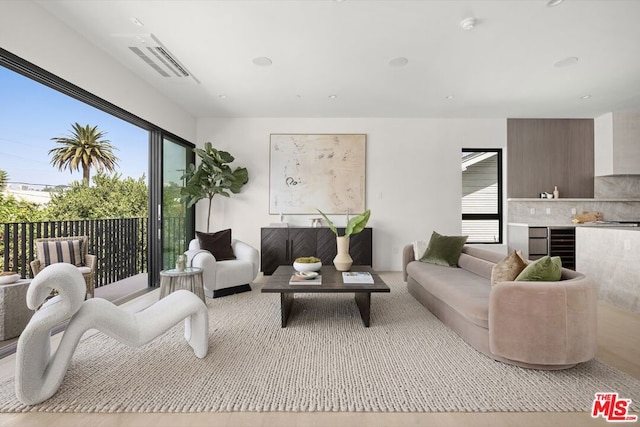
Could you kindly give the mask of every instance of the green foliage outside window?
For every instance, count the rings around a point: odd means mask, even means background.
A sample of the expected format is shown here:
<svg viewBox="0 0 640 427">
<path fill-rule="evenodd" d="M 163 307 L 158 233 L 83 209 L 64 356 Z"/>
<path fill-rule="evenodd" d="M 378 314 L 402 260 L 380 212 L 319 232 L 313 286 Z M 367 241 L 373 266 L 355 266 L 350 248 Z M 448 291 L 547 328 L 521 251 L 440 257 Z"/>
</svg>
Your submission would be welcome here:
<svg viewBox="0 0 640 427">
<path fill-rule="evenodd" d="M 144 176 L 138 179 L 128 177 L 123 179 L 120 174 L 109 175 L 99 172 L 91 178 L 95 185 L 88 187 L 77 181 L 72 182 L 70 188 L 53 195 L 47 209 L 48 219 L 63 220 L 113 218 L 124 218 L 147 217 L 148 207 L 148 188 Z"/>
</svg>

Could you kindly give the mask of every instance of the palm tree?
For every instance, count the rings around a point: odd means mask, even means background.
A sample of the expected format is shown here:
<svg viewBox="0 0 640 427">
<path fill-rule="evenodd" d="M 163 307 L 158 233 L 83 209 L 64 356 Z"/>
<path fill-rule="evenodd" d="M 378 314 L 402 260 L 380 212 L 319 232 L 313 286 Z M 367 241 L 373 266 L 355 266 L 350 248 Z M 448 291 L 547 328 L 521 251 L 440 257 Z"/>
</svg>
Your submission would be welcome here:
<svg viewBox="0 0 640 427">
<path fill-rule="evenodd" d="M 88 186 L 90 175 L 90 167 L 95 167 L 99 170 L 105 169 L 109 172 L 113 172 L 119 160 L 112 151 L 118 149 L 112 145 L 109 140 L 103 139 L 105 132 L 100 131 L 96 126 L 91 127 L 90 125 L 82 126 L 77 122 L 72 125 L 73 130 L 69 136 L 65 137 L 51 138 L 54 142 L 63 145 L 50 150 L 48 154 L 54 154 L 50 164 L 58 167 L 60 171 L 67 168 L 72 172 L 74 170 L 78 171 L 82 166 L 83 178 L 83 182 Z"/>
</svg>

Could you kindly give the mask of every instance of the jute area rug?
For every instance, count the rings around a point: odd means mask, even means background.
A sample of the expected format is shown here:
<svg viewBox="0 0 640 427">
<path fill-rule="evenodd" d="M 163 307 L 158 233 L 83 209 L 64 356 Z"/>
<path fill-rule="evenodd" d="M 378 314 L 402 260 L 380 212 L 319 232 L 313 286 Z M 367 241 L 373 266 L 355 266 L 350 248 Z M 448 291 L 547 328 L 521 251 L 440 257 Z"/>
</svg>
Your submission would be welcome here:
<svg viewBox="0 0 640 427">
<path fill-rule="evenodd" d="M 639 411 L 640 381 L 596 359 L 565 371 L 538 371 L 519 368 L 491 360 L 468 345 L 409 295 L 399 273 L 381 275 L 391 288 L 391 294 L 373 294 L 371 328 L 363 326 L 352 295 L 305 294 L 295 300 L 293 317 L 286 329 L 280 327 L 279 294 L 260 294 L 260 284 L 251 292 L 207 301 L 210 312 L 210 349 L 206 359 L 197 359 L 183 338 L 182 323 L 146 346 L 131 349 L 100 333 L 84 339 L 79 345 L 63 384 L 56 395 L 38 406 L 24 406 L 15 398 L 13 378 L 0 384 L 0 412 L 193 412 L 216 411 L 382 411 L 397 412 L 590 411 L 595 392 L 618 392 L 621 398 L 633 399 L 633 411 Z"/>
</svg>

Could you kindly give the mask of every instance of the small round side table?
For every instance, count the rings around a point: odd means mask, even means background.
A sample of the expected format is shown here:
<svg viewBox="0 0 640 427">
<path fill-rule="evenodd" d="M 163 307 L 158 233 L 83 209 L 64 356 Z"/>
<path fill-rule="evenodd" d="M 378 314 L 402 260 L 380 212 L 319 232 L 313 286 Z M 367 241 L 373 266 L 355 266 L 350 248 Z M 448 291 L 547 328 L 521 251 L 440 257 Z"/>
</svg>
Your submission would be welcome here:
<svg viewBox="0 0 640 427">
<path fill-rule="evenodd" d="M 184 271 L 180 271 L 176 269 L 161 270 L 160 275 L 160 299 L 177 290 L 184 289 L 191 291 L 202 299 L 202 301 L 206 303 L 203 285 L 203 272 L 202 268 L 192 267 L 186 267 Z"/>
</svg>

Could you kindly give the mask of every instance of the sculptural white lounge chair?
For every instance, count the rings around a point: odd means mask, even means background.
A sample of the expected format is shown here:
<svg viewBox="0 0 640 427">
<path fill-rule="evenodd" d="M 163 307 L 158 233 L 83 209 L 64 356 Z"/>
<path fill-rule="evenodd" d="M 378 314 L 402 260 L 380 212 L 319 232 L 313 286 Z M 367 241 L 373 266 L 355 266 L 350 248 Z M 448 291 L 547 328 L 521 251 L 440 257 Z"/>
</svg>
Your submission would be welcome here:
<svg viewBox="0 0 640 427">
<path fill-rule="evenodd" d="M 130 313 L 106 300 L 98 298 L 84 300 L 86 289 L 82 275 L 76 267 L 67 263 L 57 263 L 44 268 L 32 281 L 27 292 L 27 306 L 32 309 L 42 306 L 35 313 L 19 338 L 16 355 L 16 395 L 21 402 L 27 405 L 40 403 L 54 395 L 62 383 L 71 359 L 81 337 L 88 329 L 96 329 L 125 344 L 136 347 L 146 344 L 175 325 L 181 320 L 185 320 L 185 338 L 198 358 L 204 358 L 208 351 L 208 314 L 206 306 L 198 296 L 186 290 L 176 291 L 141 312 Z M 70 318 L 57 350 L 52 355 L 50 345 L 51 329 Z M 54 288 L 59 294 L 43 304 Z"/>
</svg>

